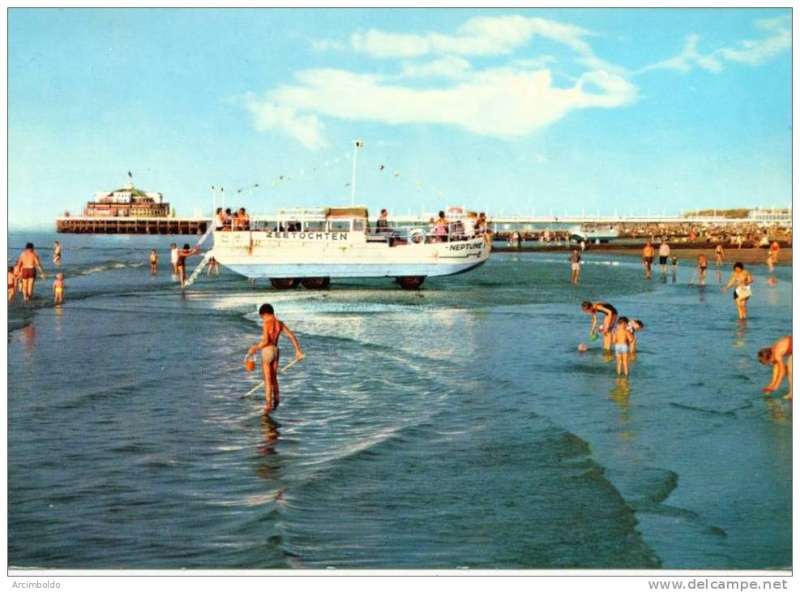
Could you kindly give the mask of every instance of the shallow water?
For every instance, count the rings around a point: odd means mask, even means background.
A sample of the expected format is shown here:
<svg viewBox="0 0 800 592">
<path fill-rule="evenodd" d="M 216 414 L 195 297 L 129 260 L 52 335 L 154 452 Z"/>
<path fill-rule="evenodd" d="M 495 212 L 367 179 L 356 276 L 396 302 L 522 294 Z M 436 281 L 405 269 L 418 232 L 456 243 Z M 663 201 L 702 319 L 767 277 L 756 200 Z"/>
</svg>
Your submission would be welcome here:
<svg viewBox="0 0 800 592">
<path fill-rule="evenodd" d="M 711 268 L 707 287 L 690 286 L 691 266 L 646 282 L 635 258 L 587 253 L 579 286 L 569 284 L 568 253 L 495 254 L 483 268 L 463 276 L 429 279 L 419 292 L 403 292 L 388 280 L 333 283 L 330 290 L 281 292 L 224 271 L 218 278 L 204 275 L 182 295 L 169 271 L 169 242 L 194 242 L 194 237 L 10 235 L 9 258 L 13 262 L 27 240 L 35 240 L 49 274 L 52 240 L 61 240 L 67 288 L 65 305 L 52 307 L 49 280 L 39 282 L 34 303 L 13 302 L 9 311 L 8 376 L 9 565 L 69 569 L 285 568 L 454 569 L 757 569 L 792 567 L 792 407 L 785 401 L 760 396 L 770 371 L 756 362 L 756 351 L 791 330 L 791 268 L 753 269 L 756 281 L 747 324 L 737 323 L 732 297 L 719 291 L 731 271 Z M 246 348 L 260 338 L 256 307 L 267 300 L 298 336 L 308 357 L 283 375 L 281 405 L 271 418 L 263 417 L 263 392 L 242 398 L 261 378 L 241 367 Z M 579 310 L 583 299 L 611 301 L 623 314 L 646 322 L 628 381 L 617 381 L 614 364 L 586 337 L 591 319 Z M 159 248 L 162 265 L 157 277 L 148 272 L 149 249 Z M 291 344 L 284 342 L 284 363 L 292 358 Z M 575 350 L 582 340 L 591 347 L 584 355 Z"/>
</svg>

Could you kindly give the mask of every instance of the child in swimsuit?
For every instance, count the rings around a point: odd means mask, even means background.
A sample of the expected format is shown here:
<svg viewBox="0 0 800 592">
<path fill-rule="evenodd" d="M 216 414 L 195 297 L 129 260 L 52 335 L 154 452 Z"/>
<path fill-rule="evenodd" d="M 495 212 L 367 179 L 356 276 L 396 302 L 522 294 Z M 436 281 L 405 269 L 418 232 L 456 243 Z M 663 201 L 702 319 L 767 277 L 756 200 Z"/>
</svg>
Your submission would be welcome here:
<svg viewBox="0 0 800 592">
<path fill-rule="evenodd" d="M 699 285 L 704 285 L 705 284 L 707 269 L 707 260 L 704 254 L 700 254 L 697 258 L 697 264 L 696 269 L 699 274 Z"/>
<path fill-rule="evenodd" d="M 278 344 L 279 337 L 284 333 L 289 339 L 295 348 L 296 360 L 301 360 L 304 356 L 297 339 L 288 327 L 274 316 L 274 309 L 271 304 L 265 303 L 259 309 L 259 315 L 263 322 L 262 338 L 260 342 L 250 347 L 247 355 L 253 355 L 258 351 L 262 351 L 262 368 L 264 379 L 266 404 L 265 411 L 267 415 L 279 406 L 280 399 L 278 376 L 279 351 Z"/>
<path fill-rule="evenodd" d="M 54 304 L 61 304 L 63 301 L 63 294 L 65 289 L 64 278 L 63 273 L 58 273 L 55 280 L 53 284 L 54 300 Z"/>
<path fill-rule="evenodd" d="M 620 317 L 617 322 L 613 336 L 613 341 L 617 364 L 617 377 L 623 374 L 626 378 L 628 375 L 628 365 L 630 348 L 633 337 L 628 329 L 628 319 L 625 317 Z"/>
<path fill-rule="evenodd" d="M 17 278 L 15 272 L 15 266 L 8 266 L 8 301 L 9 303 L 14 299 L 16 291 Z"/>
<path fill-rule="evenodd" d="M 636 348 L 637 342 L 635 333 L 643 330 L 644 325 L 640 320 L 636 319 L 631 319 L 628 324 L 628 330 L 631 336 L 630 351 L 630 356 L 631 358 L 635 357 L 636 352 Z"/>
</svg>

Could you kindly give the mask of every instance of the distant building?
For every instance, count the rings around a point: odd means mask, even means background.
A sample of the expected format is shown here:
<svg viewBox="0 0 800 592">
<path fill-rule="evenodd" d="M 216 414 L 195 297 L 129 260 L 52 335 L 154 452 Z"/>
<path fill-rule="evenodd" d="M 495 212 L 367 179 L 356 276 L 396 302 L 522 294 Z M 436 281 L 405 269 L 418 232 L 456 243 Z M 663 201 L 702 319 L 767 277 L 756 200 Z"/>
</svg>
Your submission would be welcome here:
<svg viewBox="0 0 800 592">
<path fill-rule="evenodd" d="M 124 188 L 108 192 L 99 192 L 95 194 L 95 200 L 87 203 L 83 213 L 84 217 L 127 217 L 146 218 L 150 217 L 163 218 L 170 216 L 170 205 L 163 201 L 163 195 L 159 192 L 146 192 L 135 188 L 132 182 L 128 182 Z"/>
<path fill-rule="evenodd" d="M 787 208 L 785 209 L 775 209 L 765 210 L 761 209 L 749 210 L 748 219 L 757 224 L 775 224 L 791 226 L 792 224 L 792 208 Z"/>
</svg>

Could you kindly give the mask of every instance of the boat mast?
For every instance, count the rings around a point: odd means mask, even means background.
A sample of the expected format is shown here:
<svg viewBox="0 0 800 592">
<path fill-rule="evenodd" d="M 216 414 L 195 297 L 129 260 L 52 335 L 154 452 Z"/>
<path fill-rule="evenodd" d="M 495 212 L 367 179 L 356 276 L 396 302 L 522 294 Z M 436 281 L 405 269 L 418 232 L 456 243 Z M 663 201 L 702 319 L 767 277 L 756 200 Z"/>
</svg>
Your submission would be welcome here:
<svg viewBox="0 0 800 592">
<path fill-rule="evenodd" d="M 351 186 L 351 206 L 354 206 L 355 200 L 356 176 L 356 166 L 358 149 L 363 147 L 363 141 L 354 141 L 353 164 Z"/>
</svg>

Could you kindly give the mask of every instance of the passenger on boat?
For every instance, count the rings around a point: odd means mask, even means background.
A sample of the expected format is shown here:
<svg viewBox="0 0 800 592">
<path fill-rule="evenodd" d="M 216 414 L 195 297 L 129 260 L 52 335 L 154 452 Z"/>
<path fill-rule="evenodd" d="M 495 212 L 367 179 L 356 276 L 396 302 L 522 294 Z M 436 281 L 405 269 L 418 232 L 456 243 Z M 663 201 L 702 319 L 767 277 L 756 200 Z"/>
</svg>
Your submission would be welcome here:
<svg viewBox="0 0 800 592">
<path fill-rule="evenodd" d="M 480 212 L 477 217 L 475 228 L 476 234 L 482 234 L 486 232 L 487 228 L 487 223 L 486 216 L 484 212 Z"/>
<path fill-rule="evenodd" d="M 223 216 L 223 230 L 231 230 L 232 224 L 232 213 L 230 208 L 227 208 Z"/>
<path fill-rule="evenodd" d="M 448 223 L 445 217 L 444 211 L 440 211 L 438 219 L 435 220 L 434 223 L 433 233 L 436 240 L 441 241 L 447 237 L 448 233 Z"/>
<path fill-rule="evenodd" d="M 386 209 L 382 209 L 379 217 L 376 223 L 376 233 L 383 233 L 390 232 L 391 228 L 390 230 L 388 219 L 388 213 Z"/>
<path fill-rule="evenodd" d="M 466 217 L 463 223 L 464 233 L 467 238 L 471 238 L 475 235 L 477 218 L 477 214 L 474 212 L 468 212 Z"/>
<path fill-rule="evenodd" d="M 249 217 L 246 212 L 245 208 L 241 207 L 238 211 L 233 218 L 233 230 L 249 230 Z"/>
<path fill-rule="evenodd" d="M 465 238 L 465 229 L 464 224 L 462 220 L 456 220 L 451 226 L 451 235 L 453 239 L 457 240 L 461 240 Z"/>
<path fill-rule="evenodd" d="M 222 230 L 225 225 L 225 217 L 223 211 L 224 210 L 220 207 L 216 209 L 215 218 L 215 230 Z"/>
</svg>

